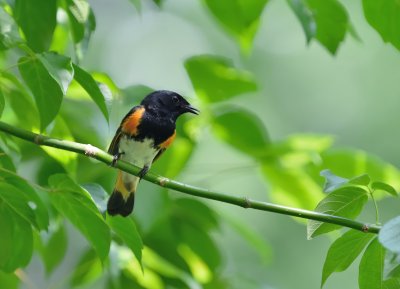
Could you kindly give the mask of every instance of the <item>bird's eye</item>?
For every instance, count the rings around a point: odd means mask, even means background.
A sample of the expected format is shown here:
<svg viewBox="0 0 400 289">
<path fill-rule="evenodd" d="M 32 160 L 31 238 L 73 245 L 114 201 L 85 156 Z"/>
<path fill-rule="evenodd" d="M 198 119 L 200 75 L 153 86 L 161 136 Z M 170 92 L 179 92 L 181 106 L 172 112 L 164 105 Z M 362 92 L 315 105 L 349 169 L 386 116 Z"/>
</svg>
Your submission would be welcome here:
<svg viewBox="0 0 400 289">
<path fill-rule="evenodd" d="M 174 103 L 178 103 L 179 101 L 178 97 L 175 95 L 172 97 L 172 99 Z"/>
</svg>

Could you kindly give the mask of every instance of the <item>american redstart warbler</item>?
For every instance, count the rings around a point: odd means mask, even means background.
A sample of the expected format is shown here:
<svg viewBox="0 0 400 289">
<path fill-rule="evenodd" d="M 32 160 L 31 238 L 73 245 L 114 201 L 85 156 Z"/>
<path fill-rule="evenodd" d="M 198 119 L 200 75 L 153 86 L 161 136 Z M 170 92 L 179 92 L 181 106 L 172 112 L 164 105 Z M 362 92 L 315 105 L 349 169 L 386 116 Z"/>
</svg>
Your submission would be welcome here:
<svg viewBox="0 0 400 289">
<path fill-rule="evenodd" d="M 134 205 L 135 191 L 140 180 L 149 170 L 153 162 L 159 158 L 166 149 L 170 146 L 174 139 L 176 134 L 176 121 L 179 116 L 187 112 L 198 114 L 200 111 L 193 107 L 179 94 L 171 91 L 162 90 L 153 92 L 146 96 L 138 106 L 133 107 L 123 119 L 109 147 L 108 152 L 114 156 L 114 164 L 119 159 L 129 162 L 137 166 L 142 168 L 138 177 L 119 170 L 116 182 L 115 187 L 108 201 L 107 208 L 107 214 L 127 216 L 132 212 Z"/>
</svg>

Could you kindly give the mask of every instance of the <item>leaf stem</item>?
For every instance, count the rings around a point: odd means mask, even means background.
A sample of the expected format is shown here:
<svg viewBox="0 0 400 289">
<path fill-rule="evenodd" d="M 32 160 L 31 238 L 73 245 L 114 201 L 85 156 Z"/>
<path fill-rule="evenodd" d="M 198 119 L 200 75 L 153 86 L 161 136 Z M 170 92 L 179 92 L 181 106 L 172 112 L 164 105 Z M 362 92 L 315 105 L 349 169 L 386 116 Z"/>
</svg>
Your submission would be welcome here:
<svg viewBox="0 0 400 289">
<path fill-rule="evenodd" d="M 240 197 L 221 193 L 202 188 L 196 187 L 160 176 L 150 172 L 144 176 L 144 179 L 157 185 L 164 187 L 186 194 L 239 206 L 245 208 L 251 208 L 256 210 L 267 211 L 285 215 L 335 224 L 361 231 L 375 234 L 379 233 L 381 226 L 374 224 L 369 224 L 360 222 L 343 217 L 306 210 L 284 206 L 250 199 L 246 197 Z M 41 146 L 48 146 L 74 152 L 88 156 L 98 160 L 110 166 L 113 161 L 113 156 L 102 150 L 89 144 L 83 144 L 70 141 L 57 139 L 34 133 L 8 124 L 0 121 L 0 131 L 31 142 Z M 125 161 L 119 160 L 114 167 L 134 175 L 138 175 L 142 169 Z"/>
<path fill-rule="evenodd" d="M 376 224 L 379 225 L 380 225 L 379 211 L 377 203 L 373 194 L 374 192 L 374 190 L 371 190 L 368 186 L 369 192 L 369 193 L 373 202 L 375 210 L 376 220 Z"/>
</svg>

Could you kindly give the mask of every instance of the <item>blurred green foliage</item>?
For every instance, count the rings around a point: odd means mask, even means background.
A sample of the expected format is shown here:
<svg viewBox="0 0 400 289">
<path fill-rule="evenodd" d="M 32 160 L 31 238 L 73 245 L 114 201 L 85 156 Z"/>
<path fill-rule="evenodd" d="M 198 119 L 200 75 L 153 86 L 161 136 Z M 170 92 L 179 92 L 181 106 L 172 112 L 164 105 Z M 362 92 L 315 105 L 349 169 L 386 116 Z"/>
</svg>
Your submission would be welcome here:
<svg viewBox="0 0 400 289">
<path fill-rule="evenodd" d="M 26 143 L 1 133 L 0 149 L 0 288 L 22 288 L 28 280 L 25 271 L 32 263 L 32 256 L 40 256 L 48 279 L 53 278 L 63 261 L 73 263 L 71 272 L 63 272 L 55 287 L 69 288 L 100 285 L 106 288 L 211 288 L 215 289 L 240 288 L 241 281 L 249 288 L 266 288 L 269 284 L 262 284 L 256 280 L 246 280 L 237 271 L 232 279 L 224 277 L 225 264 L 224 247 L 216 237 L 227 226 L 241 238 L 247 248 L 254 250 L 262 262 L 269 263 L 273 250 L 256 228 L 242 222 L 240 214 L 234 217 L 223 214 L 209 204 L 197 199 L 169 195 L 165 189 L 141 184 L 140 206 L 130 218 L 104 216 L 105 203 L 114 183 L 115 171 L 84 157 L 72 153 Z M 199 138 L 209 128 L 217 140 L 252 162 L 269 188 L 269 198 L 278 203 L 354 219 L 363 211 L 368 200 L 376 206 L 376 199 L 396 197 L 400 187 L 400 172 L 396 167 L 361 150 L 334 148 L 331 136 L 308 134 L 296 134 L 279 141 L 272 138 L 263 120 L 252 109 L 232 103 L 240 96 L 252 100 L 252 94 L 260 89 L 259 79 L 246 67 L 246 56 L 251 54 L 262 16 L 269 4 L 268 0 L 205 1 L 200 4 L 215 19 L 214 26 L 220 26 L 238 44 L 240 61 L 232 61 L 224 56 L 205 54 L 188 56 L 182 62 L 202 112 L 198 118 L 185 117 L 177 124 L 178 139 L 151 170 L 171 178 L 179 177 L 197 151 Z M 107 125 L 115 126 L 129 107 L 134 105 L 153 89 L 146 85 L 133 83 L 122 89 L 107 73 L 89 70 L 85 63 L 85 56 L 97 27 L 95 12 L 87 0 L 0 0 L 0 113 L 2 120 L 13 125 L 61 139 L 87 143 L 103 148 L 108 145 Z M 358 282 L 360 289 L 400 288 L 400 262 L 398 255 L 399 217 L 384 224 L 379 237 L 350 230 L 345 232 L 334 241 L 328 251 L 322 274 L 322 287 L 332 273 L 345 271 L 361 253 Z M 287 6 L 298 19 L 309 45 L 315 40 L 334 56 L 347 35 L 359 39 L 346 7 L 336 0 L 287 0 Z M 362 0 L 363 12 L 368 22 L 384 40 L 399 49 L 399 6 L 397 0 Z M 307 225 L 308 237 L 312 238 L 342 228 L 336 225 L 310 221 Z M 156 9 L 162 14 L 164 1 L 130 0 L 139 15 Z M 84 243 L 84 250 L 75 254 L 69 254 L 80 243 Z M 377 206 L 376 223 L 380 222 Z"/>
</svg>

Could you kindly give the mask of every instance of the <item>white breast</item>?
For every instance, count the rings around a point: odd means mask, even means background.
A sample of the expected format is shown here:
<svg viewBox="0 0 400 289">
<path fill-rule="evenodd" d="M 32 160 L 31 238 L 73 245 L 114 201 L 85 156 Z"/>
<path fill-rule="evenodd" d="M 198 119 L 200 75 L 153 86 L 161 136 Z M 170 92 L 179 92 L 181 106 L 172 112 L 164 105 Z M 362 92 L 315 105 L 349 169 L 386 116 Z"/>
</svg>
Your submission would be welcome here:
<svg viewBox="0 0 400 289">
<path fill-rule="evenodd" d="M 119 145 L 119 149 L 120 153 L 124 153 L 121 155 L 121 159 L 134 164 L 137 166 L 142 167 L 146 165 L 150 167 L 154 158 L 157 154 L 159 150 L 158 150 L 153 147 L 154 143 L 151 139 L 145 139 L 142 141 L 136 141 L 125 136 L 123 136 L 120 141 Z"/>
</svg>

